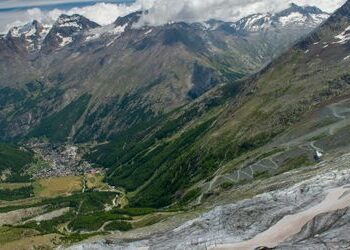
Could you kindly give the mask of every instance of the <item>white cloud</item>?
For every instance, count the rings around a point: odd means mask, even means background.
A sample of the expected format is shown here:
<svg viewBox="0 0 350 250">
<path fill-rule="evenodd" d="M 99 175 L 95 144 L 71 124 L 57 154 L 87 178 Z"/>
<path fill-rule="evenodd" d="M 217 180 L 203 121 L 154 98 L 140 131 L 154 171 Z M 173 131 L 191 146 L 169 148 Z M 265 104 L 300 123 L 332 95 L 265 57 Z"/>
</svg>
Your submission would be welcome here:
<svg viewBox="0 0 350 250">
<path fill-rule="evenodd" d="M 74 14 L 78 14 L 82 15 L 91 20 L 101 25 L 106 25 L 111 23 L 121 16 L 124 16 L 130 13 L 141 9 L 141 4 L 125 5 L 124 4 L 120 5 L 107 3 L 99 3 L 94 5 L 81 8 L 74 8 L 68 11 L 57 10 L 50 11 L 48 14 L 51 18 L 56 19 L 60 14 L 64 13 L 70 15 Z"/>
<path fill-rule="evenodd" d="M 121 16 L 124 16 L 130 13 L 141 9 L 142 7 L 140 3 L 136 3 L 131 5 L 120 4 L 104 3 L 98 3 L 92 6 L 80 7 L 81 8 L 76 7 L 68 10 L 55 9 L 48 11 L 43 11 L 38 8 L 29 9 L 25 11 L 11 12 L 4 12 L 0 14 L 0 33 L 5 33 L 12 27 L 22 25 L 29 22 L 33 20 L 37 20 L 44 23 L 49 24 L 54 23 L 61 14 L 66 14 L 70 15 L 74 14 L 78 14 L 82 15 L 91 20 L 101 25 L 106 25 L 111 23 Z"/>
<path fill-rule="evenodd" d="M 56 9 L 48 11 L 42 11 L 38 8 L 32 9 L 27 10 L 28 19 L 32 20 L 36 20 L 47 23 L 52 23 L 62 14 L 66 14 L 70 15 L 75 14 L 79 14 L 101 25 L 106 25 L 111 23 L 117 19 L 118 17 L 126 15 L 137 10 L 141 9 L 141 4 L 125 5 L 120 5 L 108 3 L 97 3 L 96 5 L 90 6 L 78 8 L 78 7 L 67 10 Z"/>
<path fill-rule="evenodd" d="M 145 2 L 149 8 L 149 15 L 145 15 L 142 20 L 141 25 L 145 23 L 152 25 L 162 24 L 171 21 L 189 21 L 187 22 L 207 20 L 211 18 L 229 21 L 233 21 L 250 14 L 256 13 L 275 12 L 287 8 L 289 3 L 294 2 L 301 5 L 314 5 L 319 7 L 324 10 L 331 12 L 342 5 L 346 0 L 263 0 L 178 0 L 175 2 L 172 0 L 140 0 L 141 3 Z"/>
<path fill-rule="evenodd" d="M 331 13 L 332 12 L 338 8 L 347 1 L 345 0 L 294 0 L 293 2 L 300 5 L 305 5 L 316 6 L 322 9 L 323 10 Z"/>
<path fill-rule="evenodd" d="M 8 20 L 12 20 L 6 23 L 6 17 L 1 12 L 0 22 L 1 26 L 7 29 L 10 25 L 24 23 L 35 19 L 47 23 L 53 23 L 62 13 L 69 14 L 80 14 L 102 25 L 106 25 L 115 21 L 117 17 L 126 15 L 139 9 L 149 10 L 149 14 L 142 17 L 140 24 L 160 25 L 172 21 L 185 21 L 189 22 L 207 20 L 212 18 L 233 21 L 250 14 L 260 12 L 274 12 L 287 7 L 290 2 L 294 2 L 301 5 L 314 5 L 324 10 L 331 12 L 343 4 L 346 0 L 251 0 L 138 0 L 133 4 L 129 5 L 123 4 L 99 3 L 92 6 L 82 7 L 78 7 L 68 10 L 55 9 L 48 11 L 43 11 L 37 8 L 21 12 L 17 19 L 13 20 L 13 12 L 8 16 Z M 68 0 L 56 0 L 59 1 L 70 1 Z M 7 25 L 1 25 L 3 23 Z"/>
<path fill-rule="evenodd" d="M 287 2 L 279 0 L 247 0 L 243 1 L 239 0 L 177 0 L 175 4 L 172 0 L 155 0 L 149 10 L 149 14 L 144 16 L 142 22 L 152 25 L 156 25 L 172 21 L 185 21 L 190 22 L 207 20 L 213 18 L 215 19 L 228 20 L 232 21 L 249 14 L 260 12 L 273 12 L 281 9 L 287 6 Z"/>
<path fill-rule="evenodd" d="M 29 7 L 32 6 L 40 6 L 53 5 L 71 3 L 82 3 L 90 1 L 88 0 L 1 0 L 0 5 L 0 9 L 9 8 Z M 104 0 L 94 0 L 95 2 L 102 1 Z"/>
</svg>

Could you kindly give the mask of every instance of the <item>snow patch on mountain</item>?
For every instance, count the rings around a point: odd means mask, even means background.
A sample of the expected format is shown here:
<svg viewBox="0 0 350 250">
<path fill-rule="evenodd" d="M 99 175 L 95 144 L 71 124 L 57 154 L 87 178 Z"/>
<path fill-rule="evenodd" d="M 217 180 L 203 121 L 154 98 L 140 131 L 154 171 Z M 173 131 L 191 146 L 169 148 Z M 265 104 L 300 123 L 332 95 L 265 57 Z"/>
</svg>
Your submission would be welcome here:
<svg viewBox="0 0 350 250">
<path fill-rule="evenodd" d="M 114 26 L 116 25 L 112 24 L 96 28 L 89 30 L 85 33 L 85 41 L 87 41 L 87 42 L 103 38 L 110 40 L 112 37 L 114 42 L 122 33 L 124 33 L 128 25 L 128 23 L 127 23 L 123 25 Z M 108 44 L 111 45 L 112 42 Z"/>
<path fill-rule="evenodd" d="M 272 23 L 271 24 L 272 15 L 270 14 L 255 14 L 242 19 L 237 22 L 232 24 L 231 27 L 238 30 L 242 30 L 252 32 L 257 32 L 266 29 L 270 27 Z"/>
<path fill-rule="evenodd" d="M 313 19 L 315 23 L 319 24 L 321 23 L 329 17 L 329 14 L 323 13 L 325 14 L 312 14 L 310 15 L 312 19 Z"/>
<path fill-rule="evenodd" d="M 46 36 L 49 32 L 52 27 L 51 25 L 44 25 L 43 24 L 42 29 L 39 34 L 42 39 L 43 40 L 44 40 Z"/>
<path fill-rule="evenodd" d="M 144 35 L 148 35 L 148 34 L 152 33 L 153 29 L 150 29 L 144 33 Z"/>
<path fill-rule="evenodd" d="M 57 35 L 59 38 L 60 42 L 59 47 L 61 48 L 66 46 L 73 42 L 73 38 L 71 37 L 66 37 L 62 36 L 59 32 Z"/>
<path fill-rule="evenodd" d="M 343 32 L 338 35 L 334 37 L 334 38 L 339 41 L 333 42 L 335 44 L 343 44 L 347 43 L 350 39 L 350 26 L 348 26 Z"/>
<path fill-rule="evenodd" d="M 90 33 L 86 36 L 85 41 L 90 41 L 99 39 L 101 36 L 101 34 L 99 33 Z"/>
<path fill-rule="evenodd" d="M 72 27 L 76 28 L 80 30 L 83 28 L 81 24 L 79 23 L 80 19 L 80 16 L 62 16 L 57 20 L 56 25 L 59 27 Z"/>
<path fill-rule="evenodd" d="M 123 33 L 128 25 L 128 23 L 125 24 L 120 26 L 116 26 L 113 30 L 114 35 L 115 34 L 118 34 Z"/>
<path fill-rule="evenodd" d="M 294 12 L 287 16 L 280 17 L 279 20 L 282 25 L 283 26 L 287 26 L 291 24 L 302 24 L 306 22 L 307 21 L 307 17 L 300 13 Z"/>
</svg>

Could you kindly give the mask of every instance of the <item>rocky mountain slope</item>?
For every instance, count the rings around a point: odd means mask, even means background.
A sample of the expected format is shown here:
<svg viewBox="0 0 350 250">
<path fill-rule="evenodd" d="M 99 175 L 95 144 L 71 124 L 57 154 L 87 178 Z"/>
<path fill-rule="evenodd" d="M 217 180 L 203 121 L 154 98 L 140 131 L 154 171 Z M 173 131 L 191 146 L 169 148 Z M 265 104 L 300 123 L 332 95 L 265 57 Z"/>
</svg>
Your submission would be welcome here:
<svg viewBox="0 0 350 250">
<path fill-rule="evenodd" d="M 213 29 L 220 30 L 229 33 L 247 37 L 257 41 L 261 44 L 261 51 L 265 47 L 270 49 L 271 58 L 280 54 L 280 52 L 289 48 L 294 42 L 310 32 L 328 18 L 329 14 L 324 12 L 317 8 L 308 6 L 302 7 L 294 4 L 290 4 L 290 7 L 280 12 L 274 13 L 258 13 L 245 17 L 238 21 L 234 22 L 220 22 L 213 20 L 207 23 Z M 259 50 L 254 52 L 259 54 Z"/>
<path fill-rule="evenodd" d="M 295 15 L 303 15 L 304 27 L 299 32 L 300 22 L 292 22 L 285 28 L 275 28 L 274 22 L 269 29 L 262 29 L 258 32 L 247 29 L 244 35 L 238 28 L 229 31 L 220 26 L 208 28 L 208 24 L 170 23 L 164 26 L 135 29 L 131 26 L 136 23 L 142 13 L 133 13 L 125 17 L 121 17 L 112 24 L 102 27 L 78 15 L 60 17 L 52 27 L 47 26 L 34 22 L 25 26 L 11 29 L 8 34 L 0 39 L 1 72 L 0 77 L 0 94 L 3 103 L 0 108 L 0 119 L 2 140 L 20 140 L 26 137 L 39 137 L 44 136 L 56 142 L 71 139 L 77 142 L 110 140 L 126 130 L 160 118 L 173 110 L 194 100 L 216 86 L 236 80 L 259 69 L 288 45 L 309 32 L 328 15 L 316 9 L 292 6 L 284 13 L 279 13 L 282 19 Z M 59 122 L 69 109 L 73 111 L 64 125 Z M 269 33 L 273 33 L 274 38 L 268 41 Z M 230 23 L 219 23 L 223 25 L 234 25 Z"/>
<path fill-rule="evenodd" d="M 104 240 L 96 240 L 74 246 L 70 249 L 146 248 L 167 249 L 171 248 L 192 249 L 258 249 L 262 248 L 291 249 L 348 249 L 350 240 L 348 234 L 344 233 L 348 229 L 349 221 L 348 208 L 350 204 L 349 195 L 349 129 L 350 125 L 349 70 L 348 59 L 350 55 L 348 33 L 350 22 L 350 0 L 322 25 L 254 77 L 241 81 L 240 95 L 231 95 L 222 106 L 209 100 L 224 98 L 229 89 L 212 91 L 191 106 L 210 110 L 199 117 L 193 117 L 174 134 L 168 135 L 164 141 L 158 140 L 147 146 L 138 150 L 129 162 L 119 164 L 120 172 L 111 172 L 115 182 L 127 186 L 133 183 L 125 181 L 130 167 L 135 181 L 138 172 L 146 173 L 153 165 L 156 170 L 150 180 L 129 195 L 131 203 L 158 205 L 164 196 L 172 191 L 178 204 L 189 202 L 193 205 L 209 208 L 209 212 L 202 214 L 185 223 L 179 223 L 181 216 L 147 229 L 123 234 L 116 234 Z M 183 111 L 174 121 L 184 121 L 187 111 Z M 169 185 L 185 190 L 183 194 L 173 191 Z M 186 152 L 179 155 L 169 144 Z M 135 171 L 138 165 L 133 162 L 143 162 L 143 166 Z M 206 170 L 208 179 L 201 176 Z M 163 160 L 159 155 L 165 155 L 170 152 Z M 158 157 L 152 157 L 155 150 Z M 164 127 L 158 131 L 164 132 Z"/>
<path fill-rule="evenodd" d="M 289 8 L 277 13 L 271 14 L 272 13 L 262 14 L 254 14 L 247 17 L 243 18 L 237 22 L 233 23 L 229 25 L 234 32 L 241 33 L 255 33 L 260 32 L 266 30 L 272 29 L 297 28 L 301 29 L 309 27 L 313 27 L 315 28 L 326 19 L 330 16 L 326 13 L 315 7 L 305 6 L 307 7 L 301 7 L 292 3 Z M 228 23 L 223 25 L 228 26 Z"/>
<path fill-rule="evenodd" d="M 292 154 L 296 159 L 290 158 L 289 154 L 281 155 L 280 163 L 271 162 L 261 165 L 261 160 L 268 160 L 266 156 L 290 147 L 290 144 L 273 146 L 266 152 L 261 152 L 261 147 L 267 144 L 278 135 L 295 124 L 305 119 L 304 115 L 334 98 L 346 98 L 349 90 L 348 67 L 347 61 L 349 52 L 346 35 L 349 24 L 347 9 L 348 2 L 315 31 L 276 60 L 259 73 L 245 80 L 240 80 L 213 90 L 190 105 L 172 114 L 162 123 L 157 121 L 151 130 L 135 129 L 114 143 L 102 145 L 88 157 L 97 163 L 110 168 L 109 179 L 111 183 L 125 187 L 130 193 L 130 203 L 139 206 L 163 206 L 176 201 L 180 204 L 195 198 L 201 199 L 211 194 L 213 187 L 225 183 L 226 171 L 232 171 L 228 178 L 239 182 L 253 179 L 255 174 L 273 171 L 276 164 L 286 168 L 296 160 L 302 165 L 313 161 L 312 151 L 305 155 L 297 150 Z"/>
</svg>

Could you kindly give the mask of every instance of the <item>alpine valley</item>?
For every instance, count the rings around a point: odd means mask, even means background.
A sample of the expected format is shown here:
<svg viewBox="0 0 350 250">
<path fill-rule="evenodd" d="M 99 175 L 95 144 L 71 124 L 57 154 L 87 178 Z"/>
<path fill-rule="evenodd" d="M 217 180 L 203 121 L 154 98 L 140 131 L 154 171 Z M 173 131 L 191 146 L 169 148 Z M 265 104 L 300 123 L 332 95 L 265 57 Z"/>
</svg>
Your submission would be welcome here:
<svg viewBox="0 0 350 250">
<path fill-rule="evenodd" d="M 349 181 L 350 135 L 350 0 L 332 14 L 326 13 L 316 7 L 291 5 L 285 10 L 275 13 L 259 13 L 234 21 L 209 20 L 205 22 L 170 22 L 161 26 L 137 25 L 146 12 L 135 12 L 120 18 L 110 25 L 102 26 L 80 15 L 61 15 L 52 26 L 34 21 L 23 26 L 11 28 L 8 33 L 0 36 L 0 168 L 0 249 L 298 249 L 348 249 L 350 245 Z"/>
</svg>

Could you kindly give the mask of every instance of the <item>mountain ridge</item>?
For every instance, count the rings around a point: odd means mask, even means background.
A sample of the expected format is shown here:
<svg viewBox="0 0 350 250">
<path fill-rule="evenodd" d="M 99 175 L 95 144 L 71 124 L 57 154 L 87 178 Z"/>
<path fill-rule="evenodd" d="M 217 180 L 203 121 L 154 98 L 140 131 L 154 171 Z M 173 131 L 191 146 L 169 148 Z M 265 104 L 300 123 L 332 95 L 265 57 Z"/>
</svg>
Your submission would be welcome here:
<svg viewBox="0 0 350 250">
<path fill-rule="evenodd" d="M 310 18 L 311 15 L 321 15 L 315 19 L 313 19 L 314 25 L 313 27 L 318 25 L 323 20 L 327 18 L 329 14 L 323 11 L 316 7 L 312 6 L 300 6 L 293 3 L 286 9 L 281 11 L 274 14 L 267 13 L 253 14 L 234 22 L 227 22 L 216 20 L 211 20 L 202 23 L 209 25 L 210 29 L 226 29 L 219 26 L 221 22 L 225 26 L 229 26 L 235 30 L 230 32 L 256 32 L 264 28 L 268 24 L 266 23 L 265 25 L 263 19 L 267 19 L 264 21 L 271 22 L 268 26 L 277 26 L 272 22 L 279 22 L 278 19 L 282 17 L 286 17 L 294 13 L 302 14 L 306 17 Z M 46 29 L 51 29 L 55 26 L 58 26 L 58 22 L 62 21 L 65 17 L 71 24 L 71 29 L 75 26 L 73 25 L 76 18 L 82 19 L 80 25 L 84 25 L 80 29 L 80 31 L 100 27 L 101 26 L 91 21 L 80 15 L 76 14 L 69 16 L 62 14 L 56 21 L 52 26 L 48 25 L 45 25 Z M 137 12 L 131 13 L 123 17 L 118 17 L 113 23 L 114 27 L 121 27 L 125 25 L 127 27 L 123 27 L 121 31 L 129 30 L 133 25 L 137 23 L 141 16 L 143 12 L 139 11 Z M 252 18 L 257 19 L 255 23 L 259 23 L 262 27 L 259 29 L 254 29 L 246 27 L 248 22 L 254 24 Z M 11 28 L 6 36 L 9 36 L 12 29 L 12 32 L 16 31 L 19 32 L 29 25 L 29 22 L 27 25 Z M 34 20 L 31 24 L 41 25 L 38 21 Z M 76 33 L 79 29 L 75 29 L 71 33 Z M 68 24 L 62 24 L 68 28 Z M 175 23 L 171 21 L 168 25 L 173 23 Z M 256 18 L 261 16 L 262 18 Z M 26 35 L 23 31 L 21 32 Z M 249 28 L 245 30 L 244 28 Z"/>
<path fill-rule="evenodd" d="M 0 78 L 0 86 L 10 88 L 14 94 L 26 96 L 26 102 L 34 104 L 34 109 L 25 107 L 25 102 L 15 104 L 17 111 L 10 116 L 8 110 L 3 112 L 6 117 L 5 127 L 8 131 L 6 140 L 21 138 L 39 126 L 43 118 L 49 118 L 57 112 L 63 111 L 68 104 L 77 100 L 84 94 L 92 96 L 83 113 L 72 122 L 70 136 L 78 140 L 105 140 L 114 136 L 124 129 L 128 129 L 149 116 L 147 120 L 167 113 L 194 100 L 219 84 L 235 80 L 258 70 L 292 41 L 288 35 L 288 42 L 284 42 L 288 32 L 275 34 L 278 38 L 274 37 L 270 40 L 265 39 L 266 35 L 239 36 L 219 30 L 210 30 L 201 24 L 171 23 L 158 27 L 144 27 L 137 29 L 132 28 L 142 13 L 137 12 L 118 18 L 113 24 L 102 27 L 78 15 L 69 16 L 63 15 L 50 30 L 46 29 L 42 36 L 35 38 L 35 50 L 28 51 L 28 45 L 19 37 L 14 44 L 3 38 L 0 42 L 1 54 L 11 55 L 10 59 L 3 67 L 4 71 Z M 117 115 L 118 112 L 127 112 L 131 114 L 138 114 L 133 123 Z M 27 90 L 27 84 L 41 86 L 33 92 Z M 46 95 L 51 91 L 60 95 L 55 100 Z M 113 107 L 117 110 L 109 108 L 108 114 L 99 110 L 106 110 L 107 107 Z M 8 67 L 11 63 L 19 65 L 16 67 Z M 26 37 L 25 28 L 21 37 Z M 295 32 L 295 37 L 302 35 Z"/>
</svg>

